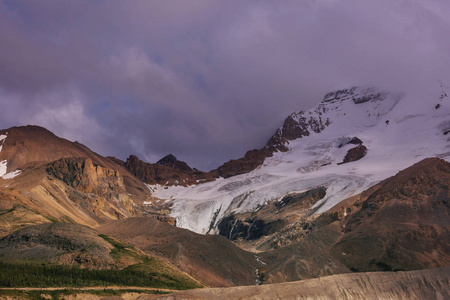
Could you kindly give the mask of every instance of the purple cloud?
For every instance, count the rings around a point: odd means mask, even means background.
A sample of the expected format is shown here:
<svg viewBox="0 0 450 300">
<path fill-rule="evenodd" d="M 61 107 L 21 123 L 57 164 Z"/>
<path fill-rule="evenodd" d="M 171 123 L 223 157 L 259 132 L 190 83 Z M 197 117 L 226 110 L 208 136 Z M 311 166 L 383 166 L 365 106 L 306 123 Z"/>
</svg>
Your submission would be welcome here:
<svg viewBox="0 0 450 300">
<path fill-rule="evenodd" d="M 396 90 L 425 89 L 429 81 L 448 80 L 450 40 L 449 2 L 444 0 L 416 1 L 390 0 L 372 1 L 350 0 L 344 1 L 321 0 L 317 1 L 132 1 L 0 1 L 0 106 L 2 113 L 0 128 L 33 123 L 44 126 L 67 139 L 78 140 L 100 153 L 125 159 L 132 152 L 152 163 L 169 152 L 199 169 L 212 169 L 228 159 L 242 156 L 248 149 L 261 147 L 291 111 L 311 108 L 330 90 L 360 84 L 373 84 Z"/>
</svg>

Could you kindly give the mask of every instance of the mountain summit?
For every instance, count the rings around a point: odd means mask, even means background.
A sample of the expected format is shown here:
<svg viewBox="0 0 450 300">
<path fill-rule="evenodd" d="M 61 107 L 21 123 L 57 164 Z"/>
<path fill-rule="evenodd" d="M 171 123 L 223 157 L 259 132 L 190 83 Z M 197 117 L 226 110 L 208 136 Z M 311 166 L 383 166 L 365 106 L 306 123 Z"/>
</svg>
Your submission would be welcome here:
<svg viewBox="0 0 450 300">
<path fill-rule="evenodd" d="M 157 164 L 166 166 L 170 167 L 174 169 L 177 169 L 185 171 L 192 171 L 192 170 L 188 165 L 188 164 L 182 161 L 179 161 L 174 155 L 170 154 L 168 155 L 167 155 L 158 161 Z"/>
</svg>

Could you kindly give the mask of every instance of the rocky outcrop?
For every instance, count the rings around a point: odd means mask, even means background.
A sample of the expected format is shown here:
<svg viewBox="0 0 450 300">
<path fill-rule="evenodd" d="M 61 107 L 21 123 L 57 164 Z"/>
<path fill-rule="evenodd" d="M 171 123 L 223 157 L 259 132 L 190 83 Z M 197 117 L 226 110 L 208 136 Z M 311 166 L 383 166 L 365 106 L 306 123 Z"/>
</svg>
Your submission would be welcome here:
<svg viewBox="0 0 450 300">
<path fill-rule="evenodd" d="M 286 152 L 288 149 L 286 145 L 289 141 L 304 137 L 305 136 L 309 136 L 312 132 L 319 133 L 326 128 L 326 126 L 330 125 L 329 119 L 323 120 L 320 113 L 305 112 L 301 111 L 300 112 L 291 114 L 284 122 L 283 126 L 277 130 L 273 136 L 269 140 L 266 145 L 267 148 L 273 151 L 279 151 Z"/>
<path fill-rule="evenodd" d="M 363 145 L 359 145 L 359 146 L 352 148 L 349 150 L 348 151 L 342 162 L 338 164 L 342 164 L 352 162 L 359 160 L 364 157 L 367 153 L 367 147 L 366 147 Z"/>
<path fill-rule="evenodd" d="M 124 177 L 116 170 L 105 168 L 95 164 L 88 158 L 65 158 L 49 163 L 34 163 L 26 165 L 21 175 L 12 179 L 7 188 L 0 188 L 0 197 L 7 203 L 11 213 L 6 214 L 4 218 L 16 218 L 7 222 L 13 226 L 31 225 L 47 221 L 77 223 L 94 227 L 106 221 L 124 218 L 129 216 L 142 214 L 142 209 L 133 201 L 124 182 Z"/>
<path fill-rule="evenodd" d="M 284 152 L 288 151 L 287 143 L 290 141 L 307 136 L 309 136 L 312 132 L 319 133 L 327 127 L 330 123 L 328 119 L 324 120 L 319 112 L 300 112 L 291 114 L 284 122 L 283 126 L 277 130 L 273 136 L 268 141 L 265 147 L 248 151 L 242 158 L 228 161 L 216 170 L 210 171 L 212 173 L 225 178 L 250 172 L 263 164 L 266 158 L 273 156 L 273 153 L 279 151 Z"/>
<path fill-rule="evenodd" d="M 111 192 L 120 193 L 126 193 L 122 176 L 120 175 L 118 171 L 104 168 L 93 164 L 92 160 L 85 158 L 64 158 L 49 164 L 46 169 L 47 173 L 62 181 L 68 185 L 84 193 L 94 193 L 100 195 L 106 194 Z"/>
<path fill-rule="evenodd" d="M 269 148 L 264 148 L 260 150 L 253 150 L 247 151 L 243 158 L 228 161 L 221 166 L 216 170 L 211 171 L 211 173 L 226 178 L 233 176 L 250 172 L 258 167 L 263 164 L 265 158 L 272 156 L 272 152 Z"/>
<path fill-rule="evenodd" d="M 310 208 L 318 201 L 324 197 L 327 189 L 323 187 L 319 187 L 303 193 L 294 193 L 287 195 L 281 199 L 269 202 L 253 212 L 234 214 L 227 215 L 218 222 L 218 230 L 220 234 L 231 240 L 239 241 L 240 245 L 245 249 L 264 251 L 270 250 L 297 242 L 304 238 L 316 226 L 307 217 L 311 212 Z"/>
<path fill-rule="evenodd" d="M 283 220 L 276 220 L 268 222 L 262 219 L 254 218 L 239 220 L 241 219 L 235 219 L 235 216 L 231 215 L 233 216 L 226 217 L 221 220 L 218 225 L 219 234 L 224 236 L 231 240 L 243 239 L 251 241 L 276 232 L 282 228 L 283 224 Z"/>
<path fill-rule="evenodd" d="M 323 100 L 323 103 L 350 100 L 350 99 L 356 104 L 360 104 L 365 103 L 369 101 L 381 101 L 385 99 L 388 93 L 381 92 L 374 87 L 364 87 L 366 88 L 351 87 L 351 88 L 334 91 L 326 94 Z"/>
<path fill-rule="evenodd" d="M 69 191 L 69 198 L 73 201 L 80 204 L 101 219 L 115 218 L 123 218 L 138 213 L 138 210 L 133 200 L 129 197 L 122 177 L 118 171 L 105 168 L 94 164 L 89 158 L 64 158 L 46 165 L 46 173 L 50 176 L 63 182 L 68 186 L 74 189 L 75 193 Z"/>
<path fill-rule="evenodd" d="M 179 185 L 186 186 L 214 180 L 214 176 L 211 174 L 190 168 L 185 162 L 177 160 L 175 156 L 171 155 L 166 156 L 155 164 L 147 163 L 141 160 L 136 155 L 131 155 L 124 164 L 125 168 L 137 178 L 148 184 L 175 185 Z"/>
</svg>

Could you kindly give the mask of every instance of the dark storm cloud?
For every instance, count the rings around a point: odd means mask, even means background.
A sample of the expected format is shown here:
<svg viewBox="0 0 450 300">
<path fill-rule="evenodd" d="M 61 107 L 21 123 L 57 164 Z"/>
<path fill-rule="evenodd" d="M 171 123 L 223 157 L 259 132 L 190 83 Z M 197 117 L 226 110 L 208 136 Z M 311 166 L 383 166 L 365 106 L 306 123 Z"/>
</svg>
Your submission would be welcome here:
<svg viewBox="0 0 450 300">
<path fill-rule="evenodd" d="M 373 1 L 349 0 L 345 1 L 318 0 L 308 1 L 0 1 L 0 128 L 33 123 L 41 125 L 71 140 L 78 140 L 104 155 L 114 155 L 124 160 L 131 152 L 152 163 L 169 152 L 198 168 L 210 169 L 231 158 L 239 157 L 248 149 L 261 147 L 289 113 L 314 106 L 330 90 L 360 84 L 373 84 L 396 90 L 422 89 L 428 81 L 447 80 L 450 67 L 450 26 L 449 22 L 450 4 L 446 1 L 391 0 Z"/>
</svg>

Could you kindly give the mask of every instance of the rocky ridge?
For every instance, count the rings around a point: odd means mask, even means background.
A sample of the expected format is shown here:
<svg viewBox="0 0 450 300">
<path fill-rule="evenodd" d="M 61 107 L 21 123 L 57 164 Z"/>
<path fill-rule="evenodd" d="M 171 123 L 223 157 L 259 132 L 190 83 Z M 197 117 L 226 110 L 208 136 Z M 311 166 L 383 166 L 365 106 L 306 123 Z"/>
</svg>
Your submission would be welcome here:
<svg viewBox="0 0 450 300">
<path fill-rule="evenodd" d="M 179 185 L 186 186 L 214 180 L 215 178 L 209 173 L 190 168 L 185 162 L 179 160 L 173 155 L 169 154 L 154 164 L 144 162 L 134 155 L 129 156 L 127 160 L 122 165 L 137 178 L 148 184 L 157 184 L 169 186 L 172 185 Z"/>
</svg>

